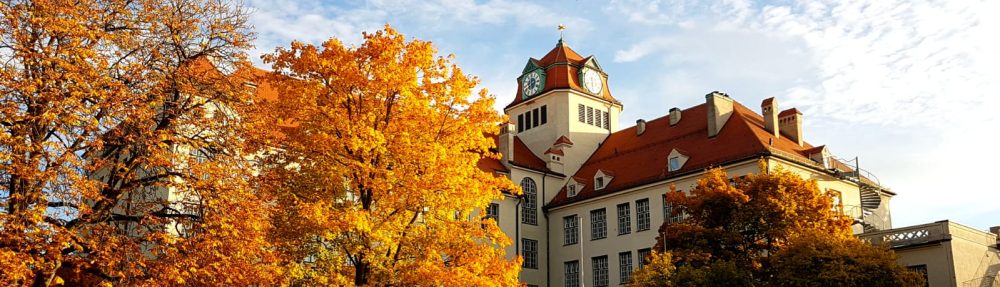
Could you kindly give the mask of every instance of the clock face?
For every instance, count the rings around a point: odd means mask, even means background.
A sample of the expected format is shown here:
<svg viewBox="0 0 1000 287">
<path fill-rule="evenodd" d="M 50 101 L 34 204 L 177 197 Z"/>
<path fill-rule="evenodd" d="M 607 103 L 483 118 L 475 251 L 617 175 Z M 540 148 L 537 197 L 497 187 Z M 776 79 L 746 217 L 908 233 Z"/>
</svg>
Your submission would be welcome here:
<svg viewBox="0 0 1000 287">
<path fill-rule="evenodd" d="M 582 81 L 585 89 L 590 92 L 594 94 L 601 94 L 603 85 L 602 79 L 599 73 L 592 69 L 587 68 L 583 70 L 582 77 Z"/>
<path fill-rule="evenodd" d="M 543 87 L 543 78 L 541 74 L 543 72 L 540 70 L 536 70 L 527 74 L 523 77 L 521 81 L 522 91 L 522 97 L 526 98 L 534 95 L 541 91 Z"/>
</svg>

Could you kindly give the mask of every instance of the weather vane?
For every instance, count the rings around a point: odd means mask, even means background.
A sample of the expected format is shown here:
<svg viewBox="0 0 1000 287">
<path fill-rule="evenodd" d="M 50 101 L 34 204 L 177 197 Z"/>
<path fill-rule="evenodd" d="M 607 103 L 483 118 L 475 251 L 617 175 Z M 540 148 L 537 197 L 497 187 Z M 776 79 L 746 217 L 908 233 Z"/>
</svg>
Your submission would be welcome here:
<svg viewBox="0 0 1000 287">
<path fill-rule="evenodd" d="M 565 25 L 561 24 L 558 24 L 558 29 L 560 33 L 560 42 L 562 42 L 563 38 L 563 32 L 566 28 Z"/>
</svg>

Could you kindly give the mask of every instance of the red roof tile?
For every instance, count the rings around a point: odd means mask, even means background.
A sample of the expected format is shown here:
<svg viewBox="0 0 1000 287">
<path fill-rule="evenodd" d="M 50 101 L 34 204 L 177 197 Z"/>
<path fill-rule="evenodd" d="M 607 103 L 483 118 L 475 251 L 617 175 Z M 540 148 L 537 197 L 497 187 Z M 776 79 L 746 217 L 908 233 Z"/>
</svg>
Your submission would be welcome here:
<svg viewBox="0 0 1000 287">
<path fill-rule="evenodd" d="M 809 161 L 801 152 L 813 147 L 807 144 L 803 148 L 785 137 L 774 139 L 769 146 L 770 135 L 763 127 L 763 118 L 740 103 L 734 103 L 734 112 L 719 134 L 713 138 L 707 137 L 706 105 L 702 104 L 682 111 L 683 118 L 700 120 L 679 121 L 675 126 L 669 126 L 669 118 L 665 116 L 646 123 L 646 132 L 641 136 L 636 135 L 635 126 L 618 131 L 609 136 L 605 141 L 581 167 L 573 178 L 592 178 L 599 169 L 615 173 L 615 180 L 611 181 L 604 189 L 596 191 L 589 185 L 577 191 L 577 196 L 567 197 L 563 188 L 547 206 L 553 207 L 624 190 L 645 184 L 652 183 L 683 174 L 700 171 L 708 167 L 721 165 L 730 162 L 767 155 L 773 150 L 778 150 Z M 689 158 L 681 169 L 674 171 L 667 171 L 667 155 L 674 149 L 683 150 Z"/>
<path fill-rule="evenodd" d="M 562 136 L 560 136 L 553 145 L 564 144 L 573 145 L 573 142 L 564 135 Z"/>
<path fill-rule="evenodd" d="M 547 154 L 554 154 L 562 156 L 564 154 L 562 150 L 558 148 L 550 148 L 544 153 Z"/>
<path fill-rule="evenodd" d="M 795 108 L 791 108 L 780 112 L 778 116 L 779 117 L 783 117 L 795 114 L 801 114 L 799 115 L 803 114 L 800 112 Z"/>
<path fill-rule="evenodd" d="M 771 97 L 762 101 L 761 107 L 769 106 L 773 105 L 774 98 L 772 97 Z"/>
<path fill-rule="evenodd" d="M 514 136 L 514 154 L 512 162 L 513 165 L 534 170 L 555 174 L 559 174 L 548 169 L 546 162 L 535 155 L 520 139 L 521 138 Z"/>
</svg>

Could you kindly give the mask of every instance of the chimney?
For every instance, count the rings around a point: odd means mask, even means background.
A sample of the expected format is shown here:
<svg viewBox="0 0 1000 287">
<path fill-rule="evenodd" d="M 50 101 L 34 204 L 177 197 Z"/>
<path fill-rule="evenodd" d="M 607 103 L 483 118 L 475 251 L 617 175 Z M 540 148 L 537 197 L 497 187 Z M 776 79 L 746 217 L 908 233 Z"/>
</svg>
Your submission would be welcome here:
<svg viewBox="0 0 1000 287">
<path fill-rule="evenodd" d="M 509 123 L 501 124 L 500 131 L 501 133 L 499 137 L 498 149 L 501 153 L 501 163 L 505 165 L 508 168 L 510 168 L 510 163 L 513 159 L 513 155 L 514 135 L 516 130 L 514 125 Z"/>
<path fill-rule="evenodd" d="M 646 121 L 642 119 L 638 119 L 636 122 L 636 132 L 637 136 L 642 135 L 645 131 L 646 125 Z"/>
<path fill-rule="evenodd" d="M 682 113 L 681 115 L 681 110 L 678 108 L 674 107 L 669 110 L 669 122 L 670 126 L 673 126 L 677 124 L 681 119 Z"/>
<path fill-rule="evenodd" d="M 777 110 L 778 106 L 777 102 L 775 98 L 771 97 L 764 100 L 761 105 L 764 122 L 764 126 L 765 130 L 769 132 L 773 136 L 780 139 L 780 134 L 778 125 L 778 115 Z"/>
<path fill-rule="evenodd" d="M 726 94 L 714 90 L 713 92 L 706 95 L 707 116 L 708 126 L 708 137 L 715 137 L 721 130 L 733 112 L 733 100 Z"/>
<path fill-rule="evenodd" d="M 803 146 L 802 131 L 802 113 L 795 108 L 791 108 L 780 112 L 778 115 L 778 120 L 779 124 L 778 129 L 780 132 L 791 140 L 797 142 L 798 146 Z"/>
</svg>

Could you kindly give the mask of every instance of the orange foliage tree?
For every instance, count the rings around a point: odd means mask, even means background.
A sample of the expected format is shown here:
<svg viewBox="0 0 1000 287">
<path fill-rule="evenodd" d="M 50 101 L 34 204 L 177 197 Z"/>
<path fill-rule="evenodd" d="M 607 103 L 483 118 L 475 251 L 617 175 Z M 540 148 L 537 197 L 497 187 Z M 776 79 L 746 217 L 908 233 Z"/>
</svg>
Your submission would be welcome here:
<svg viewBox="0 0 1000 287">
<path fill-rule="evenodd" d="M 270 79 L 281 99 L 259 106 L 258 120 L 266 136 L 258 138 L 261 150 L 261 188 L 276 197 L 276 206 L 284 211 L 273 218 L 281 233 L 274 236 L 289 265 L 295 285 L 377 285 L 508 286 L 517 284 L 518 261 L 506 259 L 503 248 L 511 243 L 493 221 L 483 221 L 477 210 L 502 197 L 501 190 L 518 190 L 507 180 L 477 169 L 476 163 L 482 156 L 496 157 L 487 134 L 495 134 L 502 119 L 492 107 L 494 99 L 483 90 L 473 97 L 471 93 L 478 80 L 465 74 L 447 58 L 436 57 L 431 42 L 410 40 L 387 26 L 382 31 L 364 34 L 364 44 L 349 48 L 334 38 L 318 46 L 294 42 L 289 49 L 280 48 L 263 59 L 274 67 Z"/>
<path fill-rule="evenodd" d="M 818 278 L 805 276 L 810 268 L 823 268 L 824 264 L 808 265 L 811 260 L 825 257 L 866 261 L 876 269 L 864 271 L 873 274 L 894 274 L 895 278 L 912 278 L 912 274 L 895 265 L 895 258 L 886 250 L 869 245 L 852 236 L 850 226 L 853 221 L 833 208 L 832 199 L 819 191 L 814 181 L 806 181 L 797 175 L 779 168 L 768 172 L 731 178 L 721 169 L 709 169 L 689 195 L 675 190 L 667 193 L 667 201 L 674 206 L 675 215 L 684 214 L 682 222 L 661 225 L 654 252 L 671 254 L 675 268 L 670 274 L 671 286 L 696 286 L 726 284 L 749 285 L 787 285 L 792 274 L 804 276 L 795 286 L 827 286 L 827 281 L 809 281 Z M 836 253 L 844 249 L 829 248 L 833 242 L 856 249 L 854 254 Z M 640 270 L 637 278 L 644 278 L 644 273 L 662 273 L 662 270 Z M 827 247 L 815 253 L 806 252 L 817 246 Z M 825 244 L 809 242 L 818 238 L 824 239 Z M 830 267 L 843 261 L 829 260 Z M 639 286 L 649 286 L 641 282 L 634 282 Z M 875 284 L 883 281 L 871 281 L 866 284 Z M 763 160 L 760 169 L 766 170 Z"/>
<path fill-rule="evenodd" d="M 46 286 L 62 282 L 89 285 L 247 285 L 271 282 L 278 270 L 265 237 L 269 230 L 268 207 L 248 186 L 248 164 L 240 150 L 243 126 L 236 112 L 252 100 L 240 77 L 221 73 L 246 66 L 244 52 L 250 45 L 246 9 L 228 1 L 147 0 L 127 1 L 87 0 L 71 1 L 51 0 L 30 1 L 0 0 L 0 271 L 0 286 Z"/>
</svg>

